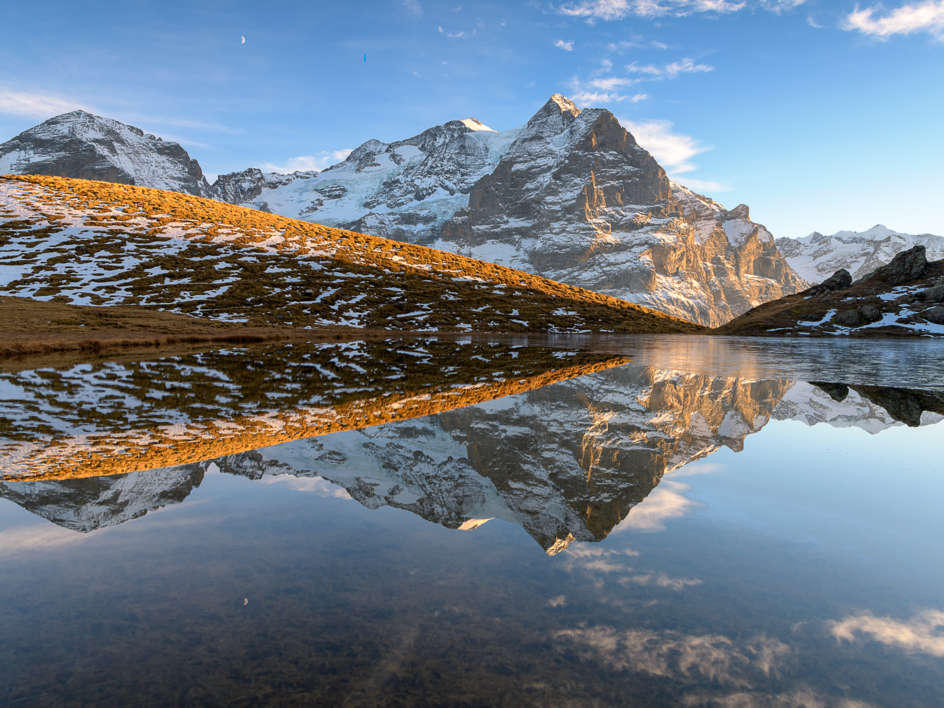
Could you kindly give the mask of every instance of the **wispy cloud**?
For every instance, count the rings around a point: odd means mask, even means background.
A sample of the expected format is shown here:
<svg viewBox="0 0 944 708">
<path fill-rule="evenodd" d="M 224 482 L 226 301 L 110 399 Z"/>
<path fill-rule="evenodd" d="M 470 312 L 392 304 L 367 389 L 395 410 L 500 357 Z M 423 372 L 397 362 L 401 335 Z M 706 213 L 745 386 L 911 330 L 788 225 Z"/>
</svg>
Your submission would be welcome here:
<svg viewBox="0 0 944 708">
<path fill-rule="evenodd" d="M 637 62 L 633 62 L 625 67 L 626 71 L 633 74 L 638 74 L 650 77 L 654 79 L 665 78 L 675 78 L 682 74 L 714 72 L 715 67 L 707 64 L 697 63 L 692 59 L 688 57 L 663 65 L 646 64 L 642 65 Z"/>
<path fill-rule="evenodd" d="M 720 15 L 735 13 L 748 8 L 764 10 L 778 14 L 792 10 L 804 4 L 808 0 L 581 0 L 560 5 L 558 11 L 564 15 L 583 18 L 592 23 L 598 20 L 607 21 L 621 20 L 629 16 L 647 18 L 674 17 L 683 17 L 700 13 Z"/>
<path fill-rule="evenodd" d="M 19 91 L 0 89 L 0 113 L 35 118 L 46 118 L 80 109 L 95 112 L 90 107 L 76 100 L 54 95 L 35 92 Z"/>
<path fill-rule="evenodd" d="M 855 10 L 847 15 L 842 25 L 843 30 L 856 31 L 882 40 L 897 35 L 907 35 L 926 32 L 941 40 L 944 40 L 944 0 L 930 0 L 925 2 L 904 5 L 882 15 L 879 5 L 860 9 L 857 5 Z"/>
<path fill-rule="evenodd" d="M 331 165 L 344 160 L 351 152 L 350 148 L 331 151 L 323 151 L 315 155 L 306 155 L 291 157 L 281 164 L 271 163 L 263 163 L 258 166 L 265 171 L 283 173 L 290 173 L 298 171 L 309 171 L 322 170 Z"/>
<path fill-rule="evenodd" d="M 779 675 L 792 650 L 782 641 L 761 635 L 741 642 L 720 634 L 702 635 L 673 632 L 656 632 L 646 629 L 620 630 L 614 627 L 603 625 L 592 627 L 582 627 L 555 632 L 554 636 L 586 654 L 586 658 L 599 660 L 614 669 L 636 671 L 662 677 L 701 679 L 732 686 L 751 686 L 756 679 Z"/>
<path fill-rule="evenodd" d="M 646 531 L 660 531 L 665 529 L 665 524 L 668 520 L 686 515 L 695 504 L 681 493 L 688 489 L 687 485 L 669 481 L 663 481 L 661 485 L 651 492 L 648 497 L 631 509 L 627 515 L 614 529 L 614 533 L 627 530 Z M 640 139 L 640 144 L 646 147 Z"/>
<path fill-rule="evenodd" d="M 888 617 L 878 617 L 868 613 L 862 613 L 827 623 L 828 631 L 839 641 L 853 641 L 860 635 L 864 635 L 880 643 L 909 651 L 924 653 L 937 657 L 944 657 L 944 611 L 936 610 L 928 610 L 914 616 L 908 620 L 898 620 Z"/>
<path fill-rule="evenodd" d="M 450 31 L 439 25 L 437 27 L 437 31 L 448 38 L 455 39 L 463 39 L 474 36 L 477 32 L 475 28 L 470 31 L 464 30 Z"/>
<path fill-rule="evenodd" d="M 620 53 L 638 49 L 650 49 L 667 50 L 670 46 L 663 42 L 655 40 L 649 40 L 642 37 L 633 38 L 609 43 L 605 46 L 609 52 Z"/>
<path fill-rule="evenodd" d="M 410 14 L 418 17 L 423 15 L 423 8 L 419 0 L 403 0 L 402 4 L 405 10 Z"/>
<path fill-rule="evenodd" d="M 637 93 L 627 94 L 616 91 L 598 91 L 582 89 L 572 92 L 571 98 L 579 107 L 597 106 L 604 104 L 621 103 L 625 102 L 632 103 L 638 103 L 647 100 L 650 96 L 646 93 Z"/>
<path fill-rule="evenodd" d="M 633 134 L 639 144 L 651 153 L 669 174 L 678 175 L 696 170 L 696 166 L 690 161 L 697 155 L 711 149 L 701 144 L 693 137 L 674 131 L 674 123 L 664 120 L 631 121 L 620 118 L 622 124 Z"/>
<path fill-rule="evenodd" d="M 568 52 L 572 52 L 574 48 L 575 43 L 571 40 L 566 41 L 564 40 L 558 40 L 554 42 L 554 46 Z"/>
<path fill-rule="evenodd" d="M 583 0 L 582 2 L 570 3 L 560 6 L 559 12 L 564 15 L 583 18 L 593 21 L 598 20 L 611 21 L 633 16 L 649 18 L 668 16 L 684 16 L 696 13 L 709 13 L 724 14 L 739 11 L 745 7 L 747 1 L 721 0 Z"/>
</svg>

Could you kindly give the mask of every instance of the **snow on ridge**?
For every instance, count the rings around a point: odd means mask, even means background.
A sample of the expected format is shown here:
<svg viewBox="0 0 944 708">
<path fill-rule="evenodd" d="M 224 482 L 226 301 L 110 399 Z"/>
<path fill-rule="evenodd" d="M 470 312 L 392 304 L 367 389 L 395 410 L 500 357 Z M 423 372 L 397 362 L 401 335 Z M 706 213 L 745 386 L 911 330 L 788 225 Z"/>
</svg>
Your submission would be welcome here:
<svg viewBox="0 0 944 708">
<path fill-rule="evenodd" d="M 481 131 L 497 133 L 498 131 L 486 125 L 477 119 L 470 117 L 459 121 L 472 131 Z"/>
</svg>

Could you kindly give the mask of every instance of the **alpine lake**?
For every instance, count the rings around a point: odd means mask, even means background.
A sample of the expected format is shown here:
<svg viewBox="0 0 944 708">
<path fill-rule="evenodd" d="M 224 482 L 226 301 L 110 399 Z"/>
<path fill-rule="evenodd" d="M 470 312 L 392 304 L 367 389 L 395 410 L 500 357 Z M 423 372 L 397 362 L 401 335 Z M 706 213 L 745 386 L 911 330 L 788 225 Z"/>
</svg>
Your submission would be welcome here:
<svg viewBox="0 0 944 708">
<path fill-rule="evenodd" d="M 944 706 L 944 348 L 934 341 L 761 339 L 686 336 L 510 338 L 433 337 L 186 349 L 78 361 L 55 356 L 0 362 L 0 705 L 503 705 Z"/>
</svg>

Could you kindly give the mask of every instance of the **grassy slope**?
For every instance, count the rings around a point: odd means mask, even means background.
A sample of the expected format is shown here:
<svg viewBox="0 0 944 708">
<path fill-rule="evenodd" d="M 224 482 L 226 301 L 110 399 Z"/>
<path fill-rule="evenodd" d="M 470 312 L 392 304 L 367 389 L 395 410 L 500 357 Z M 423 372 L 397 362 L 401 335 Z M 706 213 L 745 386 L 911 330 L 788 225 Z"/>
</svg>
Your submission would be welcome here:
<svg viewBox="0 0 944 708">
<path fill-rule="evenodd" d="M 788 336 L 802 332 L 813 336 L 830 334 L 831 325 L 812 327 L 799 325 L 800 322 L 819 322 L 831 310 L 841 311 L 871 304 L 883 313 L 898 311 L 903 304 L 909 301 L 910 295 L 904 293 L 900 298 L 883 300 L 878 295 L 891 291 L 893 287 L 876 278 L 864 278 L 845 289 L 813 295 L 806 291 L 763 304 L 712 331 L 718 334 L 744 336 Z M 902 327 L 888 326 L 849 331 L 850 336 L 886 337 L 891 336 L 914 336 L 917 332 Z M 944 261 L 929 263 L 927 274 L 920 280 L 909 283 L 907 287 L 919 289 L 930 285 L 944 274 Z M 913 317 L 902 321 L 920 321 Z"/>
<path fill-rule="evenodd" d="M 700 331 L 695 325 L 631 303 L 508 268 L 433 249 L 309 223 L 179 193 L 95 181 L 35 176 L 0 177 L 0 260 L 20 270 L 18 278 L 1 290 L 4 294 L 87 302 L 94 305 L 136 305 L 257 325 L 317 326 L 335 325 L 408 330 L 682 332 Z"/>
</svg>

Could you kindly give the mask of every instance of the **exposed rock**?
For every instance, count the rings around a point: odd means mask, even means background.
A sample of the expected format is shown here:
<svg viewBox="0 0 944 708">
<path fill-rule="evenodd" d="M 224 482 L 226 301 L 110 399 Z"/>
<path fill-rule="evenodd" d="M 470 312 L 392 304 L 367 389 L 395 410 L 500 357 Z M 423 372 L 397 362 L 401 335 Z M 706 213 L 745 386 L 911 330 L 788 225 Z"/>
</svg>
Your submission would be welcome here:
<svg viewBox="0 0 944 708">
<path fill-rule="evenodd" d="M 858 312 L 861 318 L 864 323 L 871 323 L 879 321 L 882 317 L 882 313 L 880 309 L 874 305 L 870 304 L 866 304 L 858 307 Z"/>
<path fill-rule="evenodd" d="M 817 294 L 825 292 L 830 292 L 844 289 L 850 286 L 853 281 L 851 274 L 846 269 L 840 269 L 827 279 L 820 284 L 811 288 L 808 292 L 812 294 Z"/>
<path fill-rule="evenodd" d="M 917 245 L 908 250 L 898 253 L 888 265 L 878 268 L 864 279 L 869 280 L 878 280 L 893 285 L 908 283 L 921 278 L 924 274 L 928 264 L 925 245 Z"/>
<path fill-rule="evenodd" d="M 847 309 L 837 313 L 834 319 L 835 322 L 843 326 L 850 327 L 857 327 L 863 323 L 862 317 L 858 309 Z"/>
<path fill-rule="evenodd" d="M 935 303 L 944 301 L 944 283 L 939 283 L 919 293 L 916 299 L 926 302 Z"/>
</svg>

